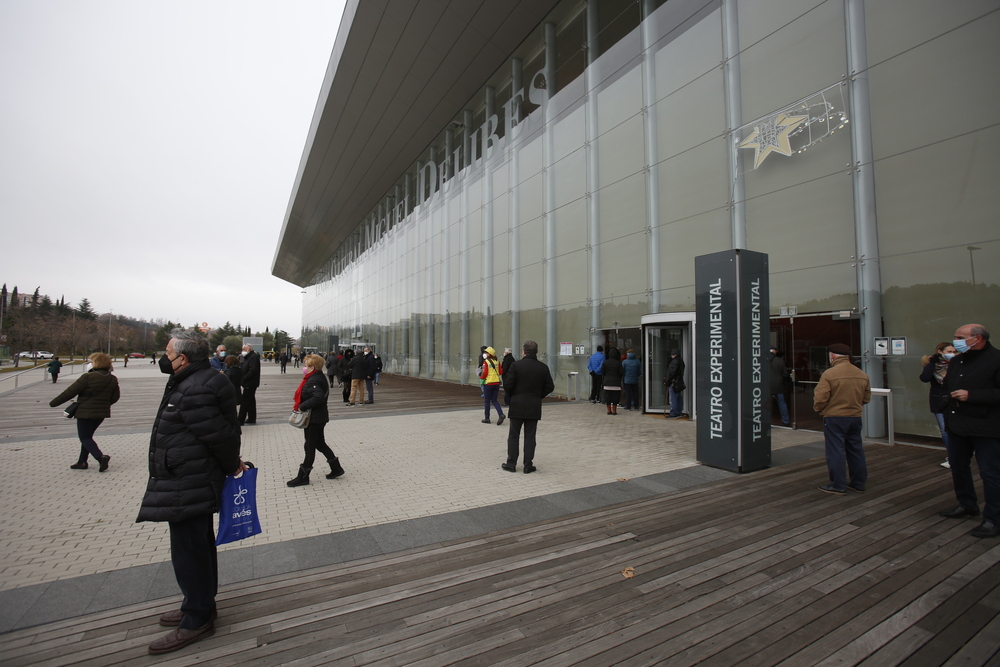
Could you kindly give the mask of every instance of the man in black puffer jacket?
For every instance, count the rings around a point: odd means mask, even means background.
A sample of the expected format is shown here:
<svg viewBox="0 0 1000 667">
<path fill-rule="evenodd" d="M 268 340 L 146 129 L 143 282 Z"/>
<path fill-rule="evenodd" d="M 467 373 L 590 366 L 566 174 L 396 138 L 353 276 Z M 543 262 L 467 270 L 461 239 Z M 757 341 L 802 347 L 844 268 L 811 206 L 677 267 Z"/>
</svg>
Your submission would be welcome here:
<svg viewBox="0 0 1000 667">
<path fill-rule="evenodd" d="M 149 453 L 149 479 L 137 521 L 167 521 L 170 528 L 171 558 L 179 588 L 185 597 L 179 610 L 167 613 L 160 617 L 160 625 L 178 627 L 150 644 L 149 652 L 155 654 L 171 652 L 213 633 L 218 579 L 216 550 L 212 515 L 218 511 L 225 476 L 246 470 L 240 458 L 240 429 L 237 422 L 237 397 L 230 379 L 212 368 L 209 362 L 207 341 L 195 332 L 178 332 L 170 341 L 160 361 L 161 370 L 170 375 L 152 430 Z"/>
<path fill-rule="evenodd" d="M 1000 352 L 989 343 L 990 332 L 980 324 L 967 324 L 957 329 L 953 343 L 959 355 L 950 361 L 943 386 L 949 397 L 949 406 L 944 410 L 948 440 L 948 455 L 958 506 L 939 513 L 946 518 L 978 517 L 980 513 L 970 465 L 972 457 L 976 456 L 984 492 L 984 506 L 981 525 L 969 532 L 972 536 L 982 538 L 1000 537 Z"/>
</svg>

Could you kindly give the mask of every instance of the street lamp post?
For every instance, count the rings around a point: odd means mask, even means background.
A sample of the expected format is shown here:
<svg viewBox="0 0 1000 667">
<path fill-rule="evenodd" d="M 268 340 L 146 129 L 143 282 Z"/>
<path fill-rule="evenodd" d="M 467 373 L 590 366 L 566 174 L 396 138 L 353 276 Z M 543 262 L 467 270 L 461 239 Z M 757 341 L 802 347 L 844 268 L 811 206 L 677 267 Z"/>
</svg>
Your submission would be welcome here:
<svg viewBox="0 0 1000 667">
<path fill-rule="evenodd" d="M 976 283 L 974 267 L 973 251 L 980 250 L 980 247 L 972 246 L 971 245 L 966 247 L 969 252 L 970 258 L 970 265 L 972 281 L 972 286 L 975 287 Z"/>
<path fill-rule="evenodd" d="M 111 336 L 112 314 L 113 311 L 109 309 L 109 319 L 108 342 L 108 351 L 109 357 L 111 354 Z"/>
</svg>

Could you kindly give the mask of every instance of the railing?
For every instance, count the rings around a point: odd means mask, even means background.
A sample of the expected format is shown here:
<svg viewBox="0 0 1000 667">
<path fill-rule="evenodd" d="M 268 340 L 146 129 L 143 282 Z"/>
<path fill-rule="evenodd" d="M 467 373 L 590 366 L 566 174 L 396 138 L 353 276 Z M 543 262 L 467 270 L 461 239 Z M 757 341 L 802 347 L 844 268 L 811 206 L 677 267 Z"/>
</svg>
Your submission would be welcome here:
<svg viewBox="0 0 1000 667">
<path fill-rule="evenodd" d="M 7 372 L 0 375 L 0 394 L 17 390 L 20 385 L 38 382 L 44 380 L 48 370 L 48 364 L 42 364 L 31 368 L 16 372 Z M 64 363 L 60 374 L 64 373 L 65 369 L 69 369 L 69 374 L 75 374 L 78 368 L 83 368 L 83 362 Z M 28 377 L 31 373 L 40 374 L 40 378 Z M 11 380 L 13 384 L 4 384 L 10 382 Z"/>
</svg>

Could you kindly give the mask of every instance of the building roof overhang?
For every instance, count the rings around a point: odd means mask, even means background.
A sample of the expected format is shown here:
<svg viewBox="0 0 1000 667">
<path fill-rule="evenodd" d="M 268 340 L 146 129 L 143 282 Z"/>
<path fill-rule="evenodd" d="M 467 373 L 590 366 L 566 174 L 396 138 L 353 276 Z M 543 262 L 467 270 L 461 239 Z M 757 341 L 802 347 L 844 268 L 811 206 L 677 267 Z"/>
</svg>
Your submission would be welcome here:
<svg viewBox="0 0 1000 667">
<path fill-rule="evenodd" d="M 310 284 L 321 267 L 400 177 L 559 1 L 547 0 L 348 0 L 321 90 L 272 263 L 272 274 L 301 287 Z"/>
</svg>

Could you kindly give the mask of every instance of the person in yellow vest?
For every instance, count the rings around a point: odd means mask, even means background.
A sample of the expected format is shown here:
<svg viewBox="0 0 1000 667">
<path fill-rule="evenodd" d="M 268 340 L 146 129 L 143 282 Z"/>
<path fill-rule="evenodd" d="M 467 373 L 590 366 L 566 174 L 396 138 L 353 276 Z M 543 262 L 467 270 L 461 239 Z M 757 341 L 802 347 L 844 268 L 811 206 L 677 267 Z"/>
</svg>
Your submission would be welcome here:
<svg viewBox="0 0 1000 667">
<path fill-rule="evenodd" d="M 490 424 L 491 404 L 495 407 L 498 416 L 497 425 L 501 425 L 505 419 L 501 404 L 498 399 L 501 377 L 495 349 L 491 347 L 486 347 L 479 377 L 484 381 L 483 387 L 484 395 L 485 417 L 481 423 Z"/>
</svg>

